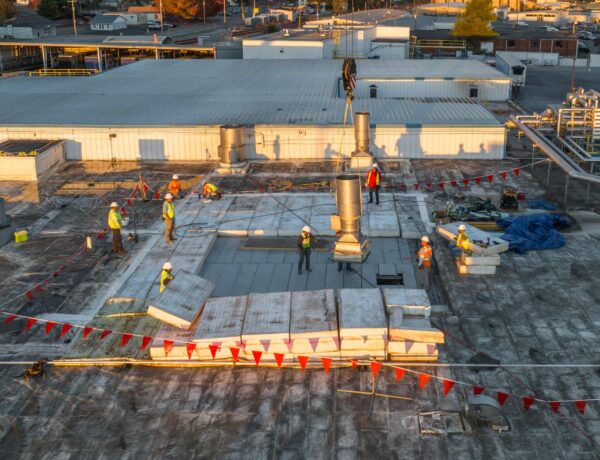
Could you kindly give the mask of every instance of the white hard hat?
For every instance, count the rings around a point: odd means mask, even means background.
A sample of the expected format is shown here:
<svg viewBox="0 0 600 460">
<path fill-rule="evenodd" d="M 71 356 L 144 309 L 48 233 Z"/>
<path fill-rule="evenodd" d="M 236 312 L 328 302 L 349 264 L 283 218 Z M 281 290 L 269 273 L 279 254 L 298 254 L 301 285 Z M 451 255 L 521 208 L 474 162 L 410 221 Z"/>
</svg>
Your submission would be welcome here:
<svg viewBox="0 0 600 460">
<path fill-rule="evenodd" d="M 112 202 L 110 205 L 111 209 L 112 208 L 120 206 L 115 202 Z"/>
<path fill-rule="evenodd" d="M 165 195 L 165 199 L 173 199 L 173 195 L 170 193 L 168 193 Z"/>
<path fill-rule="evenodd" d="M 311 230 L 309 226 L 305 226 L 302 228 L 302 232 L 311 233 Z"/>
<path fill-rule="evenodd" d="M 203 181 L 203 185 L 207 183 L 209 181 L 206 179 L 204 180 Z"/>
<path fill-rule="evenodd" d="M 163 265 L 163 269 L 166 270 L 171 270 L 173 268 L 170 262 L 165 262 Z"/>
<path fill-rule="evenodd" d="M 374 162 L 372 165 L 372 168 L 378 168 L 378 163 Z"/>
<path fill-rule="evenodd" d="M 460 224 L 458 227 L 459 232 L 460 231 L 462 231 L 466 230 L 466 226 L 464 224 Z"/>
<path fill-rule="evenodd" d="M 179 179 L 178 175 L 176 174 L 175 173 L 172 177 L 172 179 L 177 180 Z"/>
<path fill-rule="evenodd" d="M 421 239 L 421 241 L 429 243 L 430 241 L 429 237 L 427 236 L 423 236 Z"/>
</svg>

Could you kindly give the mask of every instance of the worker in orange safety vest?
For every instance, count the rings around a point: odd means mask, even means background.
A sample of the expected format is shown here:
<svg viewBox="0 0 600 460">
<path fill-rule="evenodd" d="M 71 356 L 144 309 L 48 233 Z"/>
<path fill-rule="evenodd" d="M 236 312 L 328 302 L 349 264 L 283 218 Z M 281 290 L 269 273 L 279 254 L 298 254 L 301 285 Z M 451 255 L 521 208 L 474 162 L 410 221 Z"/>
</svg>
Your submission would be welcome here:
<svg viewBox="0 0 600 460">
<path fill-rule="evenodd" d="M 176 199 L 180 198 L 181 190 L 181 185 L 179 181 L 179 178 L 177 174 L 174 174 L 168 186 L 169 191 L 173 196 Z"/>
<path fill-rule="evenodd" d="M 369 191 L 369 199 L 368 203 L 373 203 L 373 192 L 375 192 L 376 201 L 376 205 L 379 205 L 379 190 L 381 182 L 381 174 L 378 167 L 378 163 L 373 163 L 372 168 L 367 175 L 366 180 L 366 186 Z"/>
<path fill-rule="evenodd" d="M 421 239 L 421 247 L 418 252 L 418 267 L 421 272 L 422 284 L 422 289 L 429 289 L 430 276 L 431 260 L 433 256 L 432 248 L 430 244 L 430 240 L 428 236 L 423 236 Z"/>
</svg>

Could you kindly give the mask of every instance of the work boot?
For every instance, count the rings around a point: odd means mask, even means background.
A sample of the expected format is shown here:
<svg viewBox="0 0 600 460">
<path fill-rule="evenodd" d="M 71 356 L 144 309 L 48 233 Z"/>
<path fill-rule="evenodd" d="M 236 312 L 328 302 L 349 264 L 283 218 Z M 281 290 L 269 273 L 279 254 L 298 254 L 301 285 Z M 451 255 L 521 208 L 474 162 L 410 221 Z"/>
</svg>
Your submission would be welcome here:
<svg viewBox="0 0 600 460">
<path fill-rule="evenodd" d="M 302 274 L 303 273 L 302 269 L 299 269 L 298 272 L 298 274 Z"/>
<path fill-rule="evenodd" d="M 374 201 L 370 200 L 367 202 L 368 204 L 373 203 L 373 202 Z"/>
<path fill-rule="evenodd" d="M 312 270 L 313 269 L 309 268 L 308 267 L 307 272 L 312 272 Z"/>
</svg>

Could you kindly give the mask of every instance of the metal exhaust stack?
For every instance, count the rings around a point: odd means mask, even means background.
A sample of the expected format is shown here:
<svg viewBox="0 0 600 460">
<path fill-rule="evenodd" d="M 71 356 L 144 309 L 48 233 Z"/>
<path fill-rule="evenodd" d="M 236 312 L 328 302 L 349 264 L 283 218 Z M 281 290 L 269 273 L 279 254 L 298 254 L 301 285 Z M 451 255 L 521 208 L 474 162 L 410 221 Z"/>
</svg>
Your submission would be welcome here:
<svg viewBox="0 0 600 460">
<path fill-rule="evenodd" d="M 357 112 L 355 115 L 355 150 L 352 155 L 351 164 L 351 169 L 367 169 L 370 167 L 373 160 L 372 154 L 370 151 L 370 113 L 364 112 Z"/>
<path fill-rule="evenodd" d="M 241 125 L 225 125 L 220 127 L 220 144 L 218 149 L 220 164 L 219 173 L 226 174 L 244 172 L 246 167 L 245 154 L 245 127 Z"/>
<path fill-rule="evenodd" d="M 331 216 L 331 228 L 339 233 L 338 239 L 334 244 L 333 259 L 338 261 L 362 263 L 368 255 L 368 241 L 361 232 L 360 224 L 360 220 L 362 212 L 362 197 L 360 177 L 357 175 L 339 175 L 336 179 L 336 203 L 338 211 L 338 215 Z"/>
</svg>

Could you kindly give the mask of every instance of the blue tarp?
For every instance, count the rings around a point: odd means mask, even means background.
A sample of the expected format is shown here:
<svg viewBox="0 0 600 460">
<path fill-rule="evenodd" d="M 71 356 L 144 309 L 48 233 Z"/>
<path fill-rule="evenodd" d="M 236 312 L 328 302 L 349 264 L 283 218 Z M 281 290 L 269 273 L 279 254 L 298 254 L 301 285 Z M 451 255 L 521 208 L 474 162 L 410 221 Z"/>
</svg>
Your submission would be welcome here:
<svg viewBox="0 0 600 460">
<path fill-rule="evenodd" d="M 557 229 L 568 227 L 569 223 L 563 215 L 557 214 L 534 214 L 502 219 L 497 221 L 498 225 L 505 229 L 505 233 L 500 237 L 509 242 L 509 249 L 513 250 L 521 254 L 525 253 L 529 250 L 553 249 L 562 247 L 565 243 L 565 239 Z"/>
<path fill-rule="evenodd" d="M 542 199 L 529 199 L 528 202 L 528 207 L 531 209 L 541 209 L 551 211 L 555 211 L 556 207 L 551 203 L 546 200 Z"/>
</svg>

